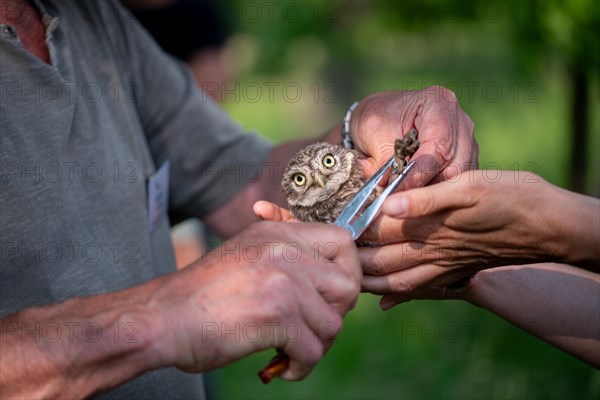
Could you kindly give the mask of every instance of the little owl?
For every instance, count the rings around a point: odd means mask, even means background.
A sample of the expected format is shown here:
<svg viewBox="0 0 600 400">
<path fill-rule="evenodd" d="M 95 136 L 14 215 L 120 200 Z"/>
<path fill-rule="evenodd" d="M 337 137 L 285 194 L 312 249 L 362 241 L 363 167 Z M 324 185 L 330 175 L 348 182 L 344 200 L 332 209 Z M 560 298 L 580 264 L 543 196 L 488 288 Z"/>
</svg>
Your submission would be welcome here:
<svg viewBox="0 0 600 400">
<path fill-rule="evenodd" d="M 300 150 L 289 162 L 284 173 L 282 181 L 282 188 L 287 200 L 292 217 L 307 222 L 316 222 L 333 223 L 355 193 L 362 187 L 366 180 L 364 173 L 358 161 L 358 152 L 336 145 L 325 143 L 315 143 Z M 402 171 L 406 163 L 407 158 L 411 158 L 419 147 L 418 134 L 415 129 L 411 129 L 402 139 L 396 139 L 394 146 L 394 156 L 396 160 L 396 166 L 393 171 L 390 179 L 395 179 Z M 374 200 L 375 193 L 365 207 Z"/>
<path fill-rule="evenodd" d="M 300 150 L 289 162 L 283 176 L 282 183 L 282 189 L 287 199 L 289 208 L 294 218 L 308 222 L 319 222 L 330 223 L 335 220 L 352 197 L 362 186 L 365 181 L 364 173 L 358 162 L 358 152 L 340 146 L 326 143 L 315 143 Z"/>
</svg>

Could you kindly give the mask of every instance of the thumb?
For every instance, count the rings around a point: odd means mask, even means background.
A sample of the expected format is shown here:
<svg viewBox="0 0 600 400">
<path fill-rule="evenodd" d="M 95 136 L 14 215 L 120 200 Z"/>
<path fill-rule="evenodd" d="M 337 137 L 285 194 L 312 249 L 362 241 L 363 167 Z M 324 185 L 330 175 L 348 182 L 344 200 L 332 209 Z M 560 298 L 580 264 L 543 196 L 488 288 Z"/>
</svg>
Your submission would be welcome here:
<svg viewBox="0 0 600 400">
<path fill-rule="evenodd" d="M 273 203 L 266 201 L 260 201 L 254 202 L 253 209 L 254 213 L 259 217 L 264 220 L 281 222 L 282 221 L 288 221 L 291 217 L 289 211 Z"/>
</svg>

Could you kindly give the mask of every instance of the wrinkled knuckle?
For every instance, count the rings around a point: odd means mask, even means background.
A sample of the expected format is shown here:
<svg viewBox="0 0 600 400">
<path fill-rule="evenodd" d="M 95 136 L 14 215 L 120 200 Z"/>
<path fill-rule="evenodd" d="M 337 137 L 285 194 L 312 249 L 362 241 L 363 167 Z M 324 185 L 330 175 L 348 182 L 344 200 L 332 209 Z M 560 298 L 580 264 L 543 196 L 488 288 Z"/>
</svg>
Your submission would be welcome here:
<svg viewBox="0 0 600 400">
<path fill-rule="evenodd" d="M 363 232 L 357 240 L 358 246 L 364 245 L 370 243 L 374 243 L 375 241 L 375 230 L 373 226 L 374 225 L 371 225 Z"/>
<path fill-rule="evenodd" d="M 397 279 L 392 282 L 392 291 L 397 294 L 410 296 L 409 295 L 414 292 L 415 288 L 413 284 L 411 282 L 404 280 L 399 280 Z"/>
<path fill-rule="evenodd" d="M 290 314 L 290 308 L 287 303 L 289 302 L 281 301 L 275 295 L 273 301 L 264 301 L 262 304 L 262 312 L 264 320 L 270 322 L 279 322 L 283 320 L 286 316 Z"/>
<path fill-rule="evenodd" d="M 369 244 L 376 245 L 385 243 L 387 239 L 386 237 L 386 233 L 381 227 L 381 225 L 377 220 L 362 234 L 360 242 Z"/>
<path fill-rule="evenodd" d="M 387 265 L 383 258 L 379 253 L 374 254 L 365 270 L 368 274 L 376 276 L 381 276 L 387 274 Z"/>
<path fill-rule="evenodd" d="M 394 152 L 394 144 L 391 142 L 384 142 L 378 144 L 373 151 L 373 156 L 380 159 L 388 159 Z"/>
<path fill-rule="evenodd" d="M 355 275 L 349 274 L 349 279 L 347 280 L 348 282 L 346 286 L 346 295 L 352 302 L 359 295 L 361 287 L 361 279 L 357 279 L 359 278 Z"/>
<path fill-rule="evenodd" d="M 344 303 L 349 303 L 353 302 L 355 297 L 360 293 L 360 282 L 357 277 L 356 277 L 349 272 L 343 271 L 337 281 L 335 285 L 335 290 L 337 293 L 336 297 Z"/>
<path fill-rule="evenodd" d="M 372 245 L 376 245 L 380 243 L 380 241 L 379 232 L 371 226 L 360 236 L 358 240 L 359 246 Z"/>
<path fill-rule="evenodd" d="M 440 155 L 444 155 L 450 153 L 455 143 L 454 139 L 450 136 L 448 135 L 444 135 L 446 136 L 441 136 L 438 138 L 436 138 L 435 144 L 436 146 L 436 150 L 442 154 Z"/>
<path fill-rule="evenodd" d="M 277 268 L 271 268 L 265 275 L 263 279 L 263 285 L 274 291 L 279 290 L 288 290 L 292 285 L 293 287 L 293 282 L 290 276 L 281 270 Z"/>
</svg>

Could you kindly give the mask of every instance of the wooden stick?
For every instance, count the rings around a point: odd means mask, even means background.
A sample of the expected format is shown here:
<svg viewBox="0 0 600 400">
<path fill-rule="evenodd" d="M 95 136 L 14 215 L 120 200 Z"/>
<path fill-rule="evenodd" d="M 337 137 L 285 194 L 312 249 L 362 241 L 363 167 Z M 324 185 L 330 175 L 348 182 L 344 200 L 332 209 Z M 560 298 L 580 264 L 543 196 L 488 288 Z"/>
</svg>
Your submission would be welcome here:
<svg viewBox="0 0 600 400">
<path fill-rule="evenodd" d="M 277 377 L 284 373 L 289 367 L 289 363 L 290 359 L 286 354 L 282 353 L 274 357 L 267 366 L 258 372 L 258 375 L 263 383 L 267 384 L 271 382 L 273 378 Z"/>
</svg>

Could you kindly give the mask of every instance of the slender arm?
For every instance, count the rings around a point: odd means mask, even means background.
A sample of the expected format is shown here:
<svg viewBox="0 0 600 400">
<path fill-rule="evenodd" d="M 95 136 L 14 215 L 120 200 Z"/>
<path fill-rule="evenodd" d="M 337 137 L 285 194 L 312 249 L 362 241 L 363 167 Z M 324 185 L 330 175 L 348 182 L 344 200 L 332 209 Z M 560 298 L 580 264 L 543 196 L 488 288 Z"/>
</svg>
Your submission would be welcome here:
<svg viewBox="0 0 600 400">
<path fill-rule="evenodd" d="M 600 272 L 600 200 L 596 198 L 569 191 L 556 186 L 550 185 L 555 194 L 546 204 L 545 208 L 548 215 L 546 229 L 552 229 L 556 232 L 553 247 L 557 249 L 557 253 L 565 263 L 578 266 L 596 272 Z"/>
<path fill-rule="evenodd" d="M 487 309 L 528 332 L 557 347 L 562 349 L 595 367 L 600 369 L 600 275 L 563 264 L 552 264 L 548 263 L 494 268 L 481 271 L 474 277 L 464 293 L 464 298 L 473 304 Z"/>
</svg>

